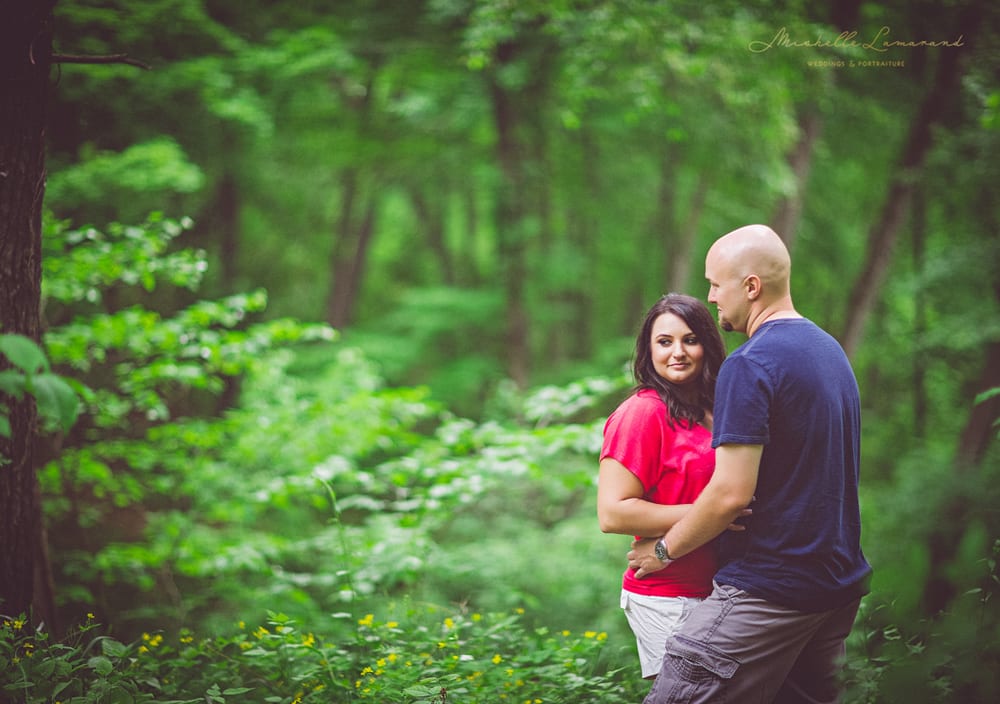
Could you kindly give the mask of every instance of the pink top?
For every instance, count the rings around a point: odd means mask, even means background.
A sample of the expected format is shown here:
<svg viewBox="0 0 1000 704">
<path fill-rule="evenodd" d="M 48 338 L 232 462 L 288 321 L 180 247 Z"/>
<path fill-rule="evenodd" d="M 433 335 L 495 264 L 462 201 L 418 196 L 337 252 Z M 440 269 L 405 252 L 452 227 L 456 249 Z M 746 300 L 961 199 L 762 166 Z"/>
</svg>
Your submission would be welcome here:
<svg viewBox="0 0 1000 704">
<path fill-rule="evenodd" d="M 643 498 L 657 504 L 688 504 L 693 502 L 707 484 L 714 470 L 715 454 L 711 444 L 711 432 L 701 424 L 690 427 L 684 421 L 675 421 L 673 430 L 667 423 L 667 408 L 653 389 L 643 389 L 627 399 L 611 414 L 605 425 L 601 459 L 608 457 L 618 461 L 638 478 L 644 489 Z M 707 597 L 712 589 L 712 580 L 717 567 L 713 541 L 676 560 L 665 569 L 637 580 L 632 571 L 625 569 L 622 588 L 633 593 L 655 596 Z"/>
</svg>

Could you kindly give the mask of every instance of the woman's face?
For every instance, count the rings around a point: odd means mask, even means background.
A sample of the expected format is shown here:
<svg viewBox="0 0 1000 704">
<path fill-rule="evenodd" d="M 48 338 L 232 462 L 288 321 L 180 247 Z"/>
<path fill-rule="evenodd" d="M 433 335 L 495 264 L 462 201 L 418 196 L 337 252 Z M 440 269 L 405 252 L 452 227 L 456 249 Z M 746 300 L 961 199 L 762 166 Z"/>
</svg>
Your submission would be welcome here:
<svg viewBox="0 0 1000 704">
<path fill-rule="evenodd" d="M 684 320 L 673 313 L 664 313 L 655 320 L 652 327 L 650 345 L 652 363 L 657 374 L 667 380 L 675 384 L 687 384 L 698 378 L 704 364 L 704 349 L 701 343 Z"/>
</svg>

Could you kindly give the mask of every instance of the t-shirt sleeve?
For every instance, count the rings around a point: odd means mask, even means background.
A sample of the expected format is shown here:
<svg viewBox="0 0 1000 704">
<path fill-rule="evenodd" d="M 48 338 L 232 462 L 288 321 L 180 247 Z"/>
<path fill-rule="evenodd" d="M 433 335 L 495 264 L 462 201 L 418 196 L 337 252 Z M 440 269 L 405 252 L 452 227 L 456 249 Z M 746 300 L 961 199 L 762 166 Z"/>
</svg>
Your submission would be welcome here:
<svg viewBox="0 0 1000 704">
<path fill-rule="evenodd" d="M 769 427 L 772 393 L 772 385 L 766 370 L 742 356 L 733 356 L 724 361 L 718 377 L 715 396 L 712 447 L 716 448 L 723 444 L 740 444 L 765 445 L 770 441 Z"/>
<path fill-rule="evenodd" d="M 654 487 L 660 474 L 661 454 L 665 439 L 664 434 L 670 430 L 665 421 L 665 407 L 659 400 L 632 396 L 614 411 L 605 424 L 601 460 L 607 457 L 617 460 L 637 477 L 647 492 Z"/>
</svg>

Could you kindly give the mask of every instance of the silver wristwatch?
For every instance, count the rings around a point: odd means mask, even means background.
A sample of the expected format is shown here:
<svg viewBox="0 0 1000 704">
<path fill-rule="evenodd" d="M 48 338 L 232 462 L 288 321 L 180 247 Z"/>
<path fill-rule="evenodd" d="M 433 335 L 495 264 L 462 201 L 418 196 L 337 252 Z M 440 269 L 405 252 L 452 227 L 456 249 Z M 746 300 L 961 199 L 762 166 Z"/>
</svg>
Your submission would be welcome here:
<svg viewBox="0 0 1000 704">
<path fill-rule="evenodd" d="M 654 544 L 654 554 L 659 560 L 665 564 L 673 561 L 674 558 L 670 556 L 665 542 L 665 538 L 661 538 Z"/>
</svg>

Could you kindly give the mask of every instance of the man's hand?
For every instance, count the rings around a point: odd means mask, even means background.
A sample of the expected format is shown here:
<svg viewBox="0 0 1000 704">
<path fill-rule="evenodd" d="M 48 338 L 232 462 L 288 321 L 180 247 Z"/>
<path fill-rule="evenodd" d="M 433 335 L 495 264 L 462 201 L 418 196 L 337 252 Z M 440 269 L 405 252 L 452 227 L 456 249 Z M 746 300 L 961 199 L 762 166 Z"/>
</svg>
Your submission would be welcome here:
<svg viewBox="0 0 1000 704">
<path fill-rule="evenodd" d="M 640 579 L 648 575 L 659 571 L 667 567 L 670 563 L 663 563 L 655 555 L 654 548 L 657 538 L 645 538 L 633 541 L 631 550 L 627 555 L 628 565 L 635 573 L 636 578 Z"/>
</svg>

